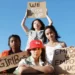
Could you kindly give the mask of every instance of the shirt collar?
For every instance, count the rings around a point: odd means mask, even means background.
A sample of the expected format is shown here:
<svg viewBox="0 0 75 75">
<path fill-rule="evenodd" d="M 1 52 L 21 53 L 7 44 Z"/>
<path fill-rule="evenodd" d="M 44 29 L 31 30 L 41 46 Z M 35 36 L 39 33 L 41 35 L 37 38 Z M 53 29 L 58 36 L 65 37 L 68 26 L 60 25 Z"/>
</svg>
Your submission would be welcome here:
<svg viewBox="0 0 75 75">
<path fill-rule="evenodd" d="M 31 55 L 30 58 L 29 56 L 27 60 L 33 64 L 31 65 L 36 65 L 34 61 L 34 59 Z M 44 62 L 40 59 L 42 58 L 39 58 L 39 65 L 42 66 L 43 66 Z"/>
</svg>

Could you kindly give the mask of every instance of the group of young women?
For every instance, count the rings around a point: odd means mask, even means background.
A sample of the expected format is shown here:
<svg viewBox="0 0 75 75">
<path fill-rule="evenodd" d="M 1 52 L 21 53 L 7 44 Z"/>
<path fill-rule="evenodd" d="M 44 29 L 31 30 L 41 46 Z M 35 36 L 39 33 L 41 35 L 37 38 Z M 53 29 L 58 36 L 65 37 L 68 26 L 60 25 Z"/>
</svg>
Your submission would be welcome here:
<svg viewBox="0 0 75 75">
<path fill-rule="evenodd" d="M 47 14 L 46 16 L 49 22 L 48 26 L 44 26 L 46 25 L 39 19 L 35 19 L 32 23 L 31 29 L 29 30 L 27 26 L 26 24 L 25 26 L 25 24 L 27 17 L 27 11 L 22 21 L 21 25 L 26 34 L 27 34 L 28 38 L 27 45 L 25 49 L 25 51 L 27 51 L 30 56 L 28 58 L 24 59 L 22 59 L 19 63 L 17 68 L 14 68 L 16 69 L 12 71 L 11 69 L 10 72 L 11 73 L 15 73 L 13 74 L 20 75 L 18 74 L 23 75 L 25 73 L 30 73 L 28 72 L 33 73 L 50 73 L 52 75 L 53 71 L 54 71 L 54 67 L 52 66 L 52 62 L 54 54 L 54 52 L 56 49 L 66 47 L 66 44 L 65 43 L 58 40 L 60 37 L 57 32 L 54 26 L 53 27 L 53 23 L 52 21 L 48 16 Z M 17 35 L 12 35 L 9 39 L 8 45 L 10 46 L 10 50 L 8 51 L 6 51 L 2 52 L 2 56 L 0 57 L 2 57 L 4 53 L 4 57 L 5 56 L 15 53 L 21 52 L 23 50 L 20 50 L 21 42 L 20 37 Z M 8 70 L 7 72 L 9 73 Z"/>
<path fill-rule="evenodd" d="M 55 49 L 60 48 L 66 47 L 66 44 L 65 43 L 58 40 L 60 37 L 57 32 L 54 26 L 53 27 L 53 23 L 51 19 L 52 18 L 49 18 L 48 14 L 46 14 L 46 18 L 47 18 L 49 23 L 46 27 L 45 24 L 39 19 L 35 19 L 32 23 L 30 31 L 27 26 L 28 25 L 25 25 L 26 20 L 27 16 L 27 13 L 26 13 L 22 21 L 21 25 L 23 29 L 27 35 L 28 37 L 27 45 L 25 49 L 26 51 L 28 47 L 29 49 L 29 45 L 30 41 L 35 39 L 36 40 L 41 40 L 45 46 L 46 52 L 46 57 L 48 58 L 46 58 L 49 63 L 51 63 L 53 58 L 54 53 L 53 55 Z"/>
</svg>

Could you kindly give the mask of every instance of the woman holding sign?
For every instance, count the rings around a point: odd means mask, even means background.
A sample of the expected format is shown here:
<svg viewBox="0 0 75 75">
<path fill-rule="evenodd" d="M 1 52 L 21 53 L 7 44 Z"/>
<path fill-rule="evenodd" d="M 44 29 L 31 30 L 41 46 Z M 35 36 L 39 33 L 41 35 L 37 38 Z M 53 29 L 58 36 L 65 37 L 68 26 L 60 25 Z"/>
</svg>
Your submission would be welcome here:
<svg viewBox="0 0 75 75">
<path fill-rule="evenodd" d="M 57 49 L 61 48 L 66 47 L 66 44 L 63 42 L 57 40 L 60 38 L 60 37 L 57 32 L 54 26 L 52 25 L 50 26 L 46 26 L 45 31 L 44 29 L 44 34 L 48 40 L 48 43 L 45 45 L 46 49 L 46 53 L 47 61 L 50 63 L 52 63 L 53 58 L 54 54 L 54 51 Z"/>
<path fill-rule="evenodd" d="M 20 75 L 18 74 L 22 75 L 25 75 L 25 73 L 34 73 L 32 74 L 37 73 L 35 74 L 39 73 L 52 73 L 54 70 L 53 66 L 47 63 L 45 59 L 45 51 L 43 43 L 39 40 L 33 40 L 30 42 L 30 46 L 28 50 L 27 50 L 30 55 L 28 58 L 24 59 L 23 59 L 20 61 L 18 66 L 14 72 L 14 74 Z M 49 74 L 49 75 L 50 75 L 51 74 Z"/>
<path fill-rule="evenodd" d="M 46 38 L 43 34 L 45 26 L 43 22 L 39 19 L 35 19 L 32 23 L 32 25 L 30 31 L 28 28 L 25 24 L 27 16 L 27 11 L 21 23 L 21 25 L 23 29 L 28 36 L 28 38 L 27 45 L 25 50 L 27 50 L 29 46 L 30 41 L 35 39 L 39 39 L 40 40 L 44 43 L 46 42 Z M 46 16 L 49 22 L 49 25 L 52 25 L 52 21 L 51 20 L 48 16 L 47 14 Z"/>
<path fill-rule="evenodd" d="M 20 49 L 21 45 L 21 40 L 19 36 L 17 35 L 11 35 L 8 40 L 8 44 L 10 48 L 9 50 L 6 50 L 1 53 L 1 57 L 6 57 L 6 56 L 10 55 L 21 52 L 23 51 Z M 9 69 L 5 71 L 1 72 L 2 73 L 14 73 L 12 72 L 16 69 L 14 68 L 10 68 L 12 69 Z M 9 64 L 8 62 L 7 64 Z"/>
</svg>

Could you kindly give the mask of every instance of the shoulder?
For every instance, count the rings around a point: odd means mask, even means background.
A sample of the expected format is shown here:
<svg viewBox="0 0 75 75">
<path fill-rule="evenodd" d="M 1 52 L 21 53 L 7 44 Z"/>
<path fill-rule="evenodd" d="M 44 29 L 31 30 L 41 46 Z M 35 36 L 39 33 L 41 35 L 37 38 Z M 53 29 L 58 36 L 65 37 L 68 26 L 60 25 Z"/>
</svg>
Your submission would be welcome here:
<svg viewBox="0 0 75 75">
<path fill-rule="evenodd" d="M 49 51 L 50 47 L 48 43 L 46 44 L 44 44 L 45 51 L 46 50 L 48 49 Z"/>
<path fill-rule="evenodd" d="M 9 50 L 4 50 L 0 55 L 1 57 L 8 56 L 9 52 Z"/>
<path fill-rule="evenodd" d="M 26 57 L 28 58 L 21 59 L 21 61 L 20 61 L 18 66 L 22 65 L 29 64 L 31 60 L 30 61 L 30 57 Z"/>
<path fill-rule="evenodd" d="M 33 30 L 29 30 L 28 34 L 29 33 L 31 33 L 32 34 L 36 32 Z"/>
<path fill-rule="evenodd" d="M 44 47 L 49 46 L 49 42 L 43 45 L 46 46 Z"/>
<path fill-rule="evenodd" d="M 25 59 L 21 59 L 21 60 L 18 65 L 18 66 L 26 64 L 26 63 Z"/>
<path fill-rule="evenodd" d="M 46 44 L 44 44 L 44 47 L 46 47 Z"/>
<path fill-rule="evenodd" d="M 34 30 L 28 30 L 26 33 L 27 35 L 34 32 L 32 31 Z"/>
<path fill-rule="evenodd" d="M 59 42 L 62 47 L 67 47 L 66 43 L 61 41 L 62 42 Z"/>
<path fill-rule="evenodd" d="M 47 44 L 44 44 L 44 48 L 46 49 Z"/>
<path fill-rule="evenodd" d="M 23 62 L 24 63 L 26 58 L 23 59 L 22 58 L 20 62 Z"/>
</svg>

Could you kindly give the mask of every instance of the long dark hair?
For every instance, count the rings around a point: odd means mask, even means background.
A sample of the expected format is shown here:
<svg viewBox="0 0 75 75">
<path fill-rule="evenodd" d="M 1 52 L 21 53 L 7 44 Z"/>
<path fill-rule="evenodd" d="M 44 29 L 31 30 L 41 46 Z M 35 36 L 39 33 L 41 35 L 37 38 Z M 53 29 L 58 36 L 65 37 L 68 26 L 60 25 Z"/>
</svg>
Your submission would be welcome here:
<svg viewBox="0 0 75 75">
<path fill-rule="evenodd" d="M 41 26 L 40 30 L 44 30 L 45 26 L 46 25 L 42 22 L 43 21 L 39 19 L 35 19 L 32 23 L 31 28 L 31 30 L 35 30 L 33 26 L 34 21 L 36 21 L 36 20 L 40 22 Z"/>
<path fill-rule="evenodd" d="M 45 49 L 44 47 L 42 50 L 41 57 L 41 59 L 44 63 L 46 60 Z"/>
<path fill-rule="evenodd" d="M 50 29 L 55 33 L 55 39 L 58 41 L 59 38 L 61 38 L 58 34 L 54 26 L 52 25 L 50 26 L 46 26 L 44 30 L 44 37 L 45 35 L 45 30 L 49 28 Z M 47 39 L 47 38 L 46 37 L 46 39 Z"/>
<path fill-rule="evenodd" d="M 36 20 L 40 22 L 41 26 L 40 30 L 44 30 L 45 28 L 45 24 L 41 21 L 43 20 L 37 19 L 36 19 L 32 22 L 31 29 L 31 30 L 35 30 L 33 26 L 34 21 L 36 21 Z M 46 43 L 46 39 L 47 40 L 45 35 L 43 34 L 41 38 L 45 39 L 43 41 L 43 43 Z"/>
<path fill-rule="evenodd" d="M 19 35 L 18 35 L 13 34 L 9 36 L 8 41 L 8 46 L 10 46 L 10 39 L 13 37 L 18 39 L 20 43 L 20 48 L 21 46 L 21 40 Z"/>
</svg>

